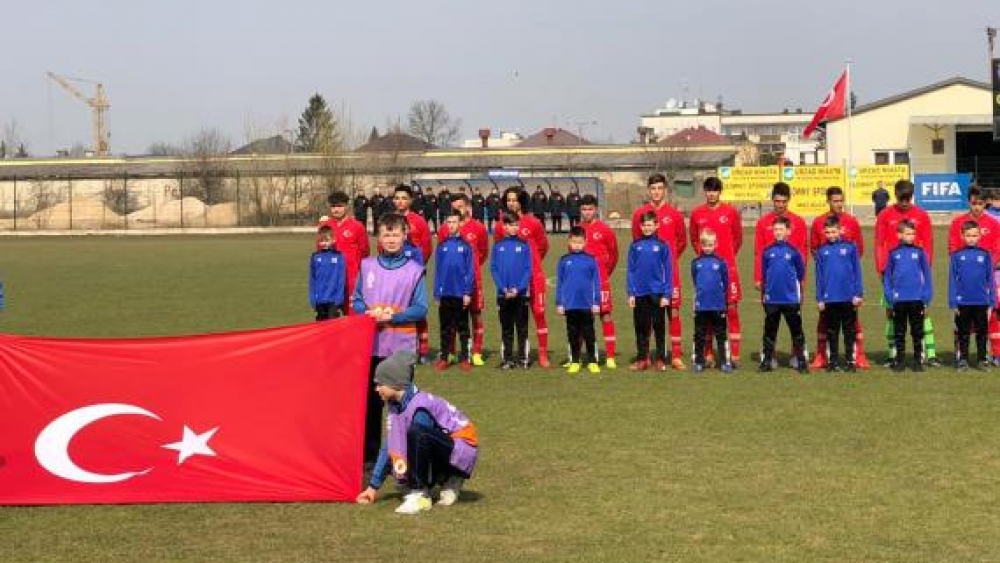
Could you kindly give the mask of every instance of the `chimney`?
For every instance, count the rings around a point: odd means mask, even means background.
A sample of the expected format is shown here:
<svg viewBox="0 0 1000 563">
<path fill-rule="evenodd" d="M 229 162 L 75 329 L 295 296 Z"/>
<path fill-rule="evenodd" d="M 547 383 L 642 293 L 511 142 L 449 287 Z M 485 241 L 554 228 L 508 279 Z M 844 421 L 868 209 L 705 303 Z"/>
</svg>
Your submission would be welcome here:
<svg viewBox="0 0 1000 563">
<path fill-rule="evenodd" d="M 557 129 L 553 127 L 547 127 L 544 129 L 544 133 L 546 140 L 546 144 L 552 144 L 557 131 Z"/>
<path fill-rule="evenodd" d="M 481 148 L 488 148 L 489 139 L 492 131 L 488 128 L 482 128 L 478 130 L 479 137 L 481 141 Z"/>
<path fill-rule="evenodd" d="M 637 130 L 639 137 L 639 144 L 644 145 L 648 144 L 648 136 L 650 128 L 643 126 L 638 126 Z"/>
</svg>

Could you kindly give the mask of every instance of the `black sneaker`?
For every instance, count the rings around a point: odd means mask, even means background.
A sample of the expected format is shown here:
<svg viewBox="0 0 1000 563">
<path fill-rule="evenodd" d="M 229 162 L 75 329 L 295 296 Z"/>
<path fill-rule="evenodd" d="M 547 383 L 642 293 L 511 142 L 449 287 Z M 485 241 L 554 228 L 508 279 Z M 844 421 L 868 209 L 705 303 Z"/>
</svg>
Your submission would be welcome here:
<svg viewBox="0 0 1000 563">
<path fill-rule="evenodd" d="M 842 371 L 848 373 L 856 373 L 857 369 L 856 364 L 853 362 L 847 362 Z"/>
<path fill-rule="evenodd" d="M 936 357 L 931 357 L 926 360 L 926 362 L 927 366 L 932 367 L 941 367 L 942 365 L 941 361 L 935 356 Z M 924 370 L 919 370 L 922 371 Z"/>
<path fill-rule="evenodd" d="M 965 372 L 969 371 L 970 366 L 966 360 L 961 359 L 956 362 L 956 370 L 960 372 Z"/>
<path fill-rule="evenodd" d="M 888 368 L 892 368 L 895 364 L 895 360 L 893 356 L 889 355 L 887 355 L 883 362 L 883 367 Z"/>
<path fill-rule="evenodd" d="M 528 359 L 524 359 L 520 361 L 520 366 L 522 369 L 527 370 L 531 368 L 531 361 Z"/>
<path fill-rule="evenodd" d="M 829 361 L 825 369 L 826 373 L 833 373 L 837 371 L 838 371 L 838 366 L 836 362 L 834 361 Z"/>
<path fill-rule="evenodd" d="M 977 370 L 978 369 L 982 371 L 983 371 L 987 370 L 992 367 L 992 363 L 989 359 L 983 359 L 978 362 Z"/>
<path fill-rule="evenodd" d="M 507 371 L 515 368 L 515 366 L 514 362 L 510 361 L 503 361 L 498 367 L 499 369 Z"/>
<path fill-rule="evenodd" d="M 901 373 L 905 371 L 905 365 L 903 361 L 899 360 L 895 361 L 891 364 L 891 370 L 894 372 Z"/>
<path fill-rule="evenodd" d="M 764 373 L 773 371 L 772 363 L 770 359 L 763 359 L 759 364 L 757 368 L 758 373 Z"/>
<path fill-rule="evenodd" d="M 918 360 L 914 360 L 912 367 L 912 371 L 916 373 L 925 372 L 922 362 Z M 940 365 L 940 362 L 938 360 L 937 365 Z M 936 358 L 933 359 L 936 360 Z"/>
<path fill-rule="evenodd" d="M 807 361 L 804 356 L 797 357 L 797 362 L 796 371 L 800 374 L 804 375 L 809 373 L 809 366 Z"/>
</svg>

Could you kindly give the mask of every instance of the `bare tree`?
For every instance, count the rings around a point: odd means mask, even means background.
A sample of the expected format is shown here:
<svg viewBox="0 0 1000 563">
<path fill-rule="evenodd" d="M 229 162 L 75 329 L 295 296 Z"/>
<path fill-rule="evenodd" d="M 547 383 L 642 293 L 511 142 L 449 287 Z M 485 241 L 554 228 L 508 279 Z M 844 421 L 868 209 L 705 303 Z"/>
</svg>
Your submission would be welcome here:
<svg viewBox="0 0 1000 563">
<path fill-rule="evenodd" d="M 29 183 L 27 201 L 27 209 L 36 227 L 40 229 L 47 227 L 53 207 L 62 202 L 62 198 L 60 192 L 51 181 L 41 180 L 34 180 Z"/>
<path fill-rule="evenodd" d="M 208 206 L 226 201 L 230 198 L 224 191 L 225 178 L 227 173 L 225 157 L 231 150 L 231 142 L 226 135 L 216 128 L 204 128 L 188 139 L 184 145 L 183 152 L 190 160 L 188 171 L 193 178 L 191 184 L 185 186 L 184 195 L 189 195 L 200 199 Z"/>
<path fill-rule="evenodd" d="M 105 181 L 105 185 L 101 193 L 101 199 L 105 206 L 119 215 L 127 215 L 137 210 L 141 207 L 139 203 L 137 194 L 129 190 L 127 185 L 127 181 L 123 179 L 110 179 Z"/>
<path fill-rule="evenodd" d="M 431 144 L 438 146 L 447 146 L 454 143 L 459 137 L 461 126 L 461 120 L 452 118 L 442 102 L 433 99 L 416 101 L 412 104 L 408 116 L 408 129 L 411 134 Z"/>
<path fill-rule="evenodd" d="M 173 156 L 180 156 L 184 154 L 184 150 L 181 148 L 165 142 L 154 142 L 147 148 L 146 153 L 147 156 L 158 156 L 162 157 Z"/>
<path fill-rule="evenodd" d="M 29 156 L 28 150 L 21 127 L 16 119 L 11 119 L 4 124 L 1 139 L 4 149 L 2 157 L 12 156 L 16 158 L 25 158 Z"/>
</svg>

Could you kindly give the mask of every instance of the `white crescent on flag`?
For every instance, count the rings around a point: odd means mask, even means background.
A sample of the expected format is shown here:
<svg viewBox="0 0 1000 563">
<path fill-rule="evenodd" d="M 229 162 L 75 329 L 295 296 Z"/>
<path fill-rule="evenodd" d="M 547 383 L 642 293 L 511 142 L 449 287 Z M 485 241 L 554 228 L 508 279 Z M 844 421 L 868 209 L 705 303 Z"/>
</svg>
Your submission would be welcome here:
<svg viewBox="0 0 1000 563">
<path fill-rule="evenodd" d="M 107 417 L 119 415 L 140 415 L 160 420 L 159 416 L 139 407 L 126 404 L 107 403 L 87 406 L 69 412 L 60 416 L 47 425 L 37 437 L 34 450 L 36 458 L 41 466 L 54 475 L 68 480 L 87 483 L 115 483 L 148 473 L 152 468 L 137 471 L 114 474 L 105 474 L 90 472 L 78 466 L 70 457 L 68 451 L 69 443 L 79 431 L 92 423 Z"/>
</svg>

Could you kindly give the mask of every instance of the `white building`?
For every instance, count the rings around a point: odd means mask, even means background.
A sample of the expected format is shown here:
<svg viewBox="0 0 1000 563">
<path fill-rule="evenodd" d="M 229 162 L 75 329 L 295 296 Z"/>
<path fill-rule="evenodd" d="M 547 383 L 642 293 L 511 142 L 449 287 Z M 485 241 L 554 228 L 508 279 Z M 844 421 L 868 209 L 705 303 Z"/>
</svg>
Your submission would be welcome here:
<svg viewBox="0 0 1000 563">
<path fill-rule="evenodd" d="M 825 154 L 816 141 L 802 138 L 802 132 L 812 118 L 812 114 L 801 110 L 754 114 L 744 113 L 739 110 L 728 110 L 715 103 L 701 101 L 685 102 L 672 99 L 649 115 L 642 116 L 640 126 L 652 131 L 655 139 L 663 139 L 685 129 L 703 127 L 718 134 L 732 138 L 745 140 L 756 145 L 759 153 L 781 156 L 797 164 L 822 164 L 826 162 Z"/>
</svg>

